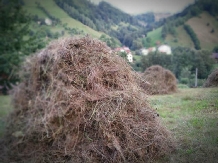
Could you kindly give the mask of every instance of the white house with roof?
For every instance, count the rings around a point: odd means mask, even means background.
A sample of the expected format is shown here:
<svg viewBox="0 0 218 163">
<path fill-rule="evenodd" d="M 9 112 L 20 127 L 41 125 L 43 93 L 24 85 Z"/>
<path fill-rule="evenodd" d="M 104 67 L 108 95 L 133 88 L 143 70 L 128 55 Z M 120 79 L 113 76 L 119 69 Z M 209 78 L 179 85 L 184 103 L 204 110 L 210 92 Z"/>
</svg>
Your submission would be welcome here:
<svg viewBox="0 0 218 163">
<path fill-rule="evenodd" d="M 140 51 L 142 55 L 146 55 L 151 52 L 155 52 L 157 50 L 156 47 L 151 47 L 147 49 L 145 48 L 140 49 Z"/>
<path fill-rule="evenodd" d="M 158 47 L 158 52 L 169 54 L 172 54 L 171 47 L 167 45 L 162 45 Z"/>
<path fill-rule="evenodd" d="M 130 49 L 128 48 L 130 47 L 127 47 L 123 46 L 125 47 L 120 47 L 115 49 L 116 52 L 125 52 L 127 55 L 127 60 L 132 63 L 133 61 L 133 56 Z"/>
<path fill-rule="evenodd" d="M 128 53 L 127 56 L 127 60 L 132 63 L 133 61 L 133 55 L 130 53 Z"/>
<path fill-rule="evenodd" d="M 147 55 L 149 53 L 148 49 L 144 48 L 142 48 L 141 50 L 140 48 L 140 53 L 143 55 Z"/>
</svg>

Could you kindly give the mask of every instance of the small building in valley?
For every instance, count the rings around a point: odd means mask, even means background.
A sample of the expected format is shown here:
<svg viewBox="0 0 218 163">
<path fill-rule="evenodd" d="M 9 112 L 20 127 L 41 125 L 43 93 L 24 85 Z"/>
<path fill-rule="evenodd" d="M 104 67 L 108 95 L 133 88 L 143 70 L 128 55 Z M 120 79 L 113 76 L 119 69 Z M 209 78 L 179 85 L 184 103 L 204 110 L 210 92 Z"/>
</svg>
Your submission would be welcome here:
<svg viewBox="0 0 218 163">
<path fill-rule="evenodd" d="M 128 48 L 130 47 L 128 47 L 122 46 L 124 47 L 119 47 L 113 50 L 116 52 L 125 52 L 126 54 L 127 60 L 132 63 L 133 61 L 133 56 L 130 49 Z"/>
<path fill-rule="evenodd" d="M 167 45 L 162 45 L 158 47 L 158 52 L 169 54 L 172 54 L 171 47 Z"/>
</svg>

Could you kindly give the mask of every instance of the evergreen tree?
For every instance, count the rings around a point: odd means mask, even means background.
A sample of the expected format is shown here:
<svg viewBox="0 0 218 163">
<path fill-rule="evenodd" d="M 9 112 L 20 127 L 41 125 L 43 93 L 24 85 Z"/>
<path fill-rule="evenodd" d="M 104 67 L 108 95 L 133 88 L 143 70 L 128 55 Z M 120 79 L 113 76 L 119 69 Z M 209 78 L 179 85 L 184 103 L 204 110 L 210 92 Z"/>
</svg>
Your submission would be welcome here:
<svg viewBox="0 0 218 163">
<path fill-rule="evenodd" d="M 21 7 L 22 7 L 19 0 L 1 0 L 0 3 L 0 85 L 3 86 L 3 92 L 7 92 L 5 91 L 10 88 L 12 83 L 14 83 L 19 80 L 18 79 L 16 75 L 16 72 L 19 68 L 20 64 L 22 61 L 24 56 L 34 51 L 40 47 L 42 47 L 41 42 L 39 43 L 41 44 L 31 44 L 36 40 L 33 38 L 29 38 L 28 36 L 30 32 L 28 28 L 29 23 L 30 19 L 23 11 Z"/>
</svg>

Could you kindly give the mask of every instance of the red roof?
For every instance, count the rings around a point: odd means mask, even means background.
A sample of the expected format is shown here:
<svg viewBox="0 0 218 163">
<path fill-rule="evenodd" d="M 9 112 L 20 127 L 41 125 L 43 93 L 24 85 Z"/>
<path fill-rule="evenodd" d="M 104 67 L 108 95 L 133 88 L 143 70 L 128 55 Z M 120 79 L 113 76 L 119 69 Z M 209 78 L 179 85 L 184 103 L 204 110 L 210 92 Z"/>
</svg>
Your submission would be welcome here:
<svg viewBox="0 0 218 163">
<path fill-rule="evenodd" d="M 120 47 L 113 49 L 116 51 L 125 51 L 127 53 L 131 52 L 130 51 L 129 47 Z"/>
</svg>

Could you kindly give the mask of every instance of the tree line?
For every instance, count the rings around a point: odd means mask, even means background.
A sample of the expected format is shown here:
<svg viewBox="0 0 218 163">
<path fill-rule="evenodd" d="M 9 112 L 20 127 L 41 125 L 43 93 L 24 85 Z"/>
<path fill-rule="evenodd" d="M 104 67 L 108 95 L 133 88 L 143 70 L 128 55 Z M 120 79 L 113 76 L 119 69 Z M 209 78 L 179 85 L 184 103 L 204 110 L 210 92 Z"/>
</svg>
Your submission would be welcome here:
<svg viewBox="0 0 218 163">
<path fill-rule="evenodd" d="M 198 78 L 203 80 L 207 78 L 211 71 L 215 62 L 211 57 L 211 53 L 210 51 L 202 50 L 198 51 L 183 47 L 178 47 L 174 49 L 173 48 L 172 55 L 168 55 L 164 53 L 156 52 L 152 52 L 145 56 L 141 56 L 141 61 L 136 62 L 134 65 L 132 65 L 135 70 L 144 72 L 146 68 L 147 68 L 153 65 L 161 65 L 161 66 L 170 70 L 174 73 L 177 79 L 182 83 L 191 85 L 190 81 L 194 78 L 196 68 L 198 68 Z"/>
<path fill-rule="evenodd" d="M 30 54 L 35 52 L 39 49 L 43 48 L 45 45 L 44 39 L 33 36 L 29 37 L 30 32 L 29 27 L 31 18 L 22 10 L 22 6 L 23 2 L 19 0 L 2 0 L 0 3 L 0 53 L 0 86 L 3 87 L 3 92 L 6 92 L 12 85 L 10 84 L 15 84 L 19 79 L 17 75 L 17 71 L 18 71 L 20 67 L 24 57 Z"/>
<path fill-rule="evenodd" d="M 184 26 L 184 28 L 190 36 L 195 45 L 196 50 L 197 49 L 201 49 L 200 44 L 197 37 L 194 33 L 190 26 L 185 25 L 185 22 L 189 19 L 193 17 L 198 16 L 204 11 L 206 11 L 212 15 L 212 16 L 216 17 L 216 16 L 218 13 L 218 1 L 208 0 L 199 0 L 194 3 L 195 4 L 190 5 L 187 7 L 181 12 L 167 18 L 163 20 L 163 25 L 164 23 L 162 30 L 162 38 L 165 39 L 168 34 L 173 34 L 171 35 L 176 36 L 176 33 L 175 28 L 182 25 Z"/>
<path fill-rule="evenodd" d="M 88 1 L 84 0 L 80 1 L 76 0 L 55 0 L 56 4 L 66 12 L 70 16 L 75 19 L 80 21 L 84 24 L 98 31 L 104 32 L 112 37 L 116 38 L 124 45 L 134 49 L 135 47 L 139 45 L 139 39 L 136 43 L 135 39 L 136 40 L 144 35 L 153 28 L 148 26 L 145 27 L 139 23 L 137 18 L 128 14 L 125 13 L 120 10 L 115 8 L 108 3 L 103 1 L 101 2 L 97 5 L 95 5 Z M 115 27 L 117 28 L 112 28 Z"/>
<path fill-rule="evenodd" d="M 186 24 L 185 23 L 184 28 L 189 35 L 194 44 L 196 50 L 200 50 L 201 49 L 200 42 L 197 36 L 194 31 L 191 27 L 190 25 Z"/>
</svg>

